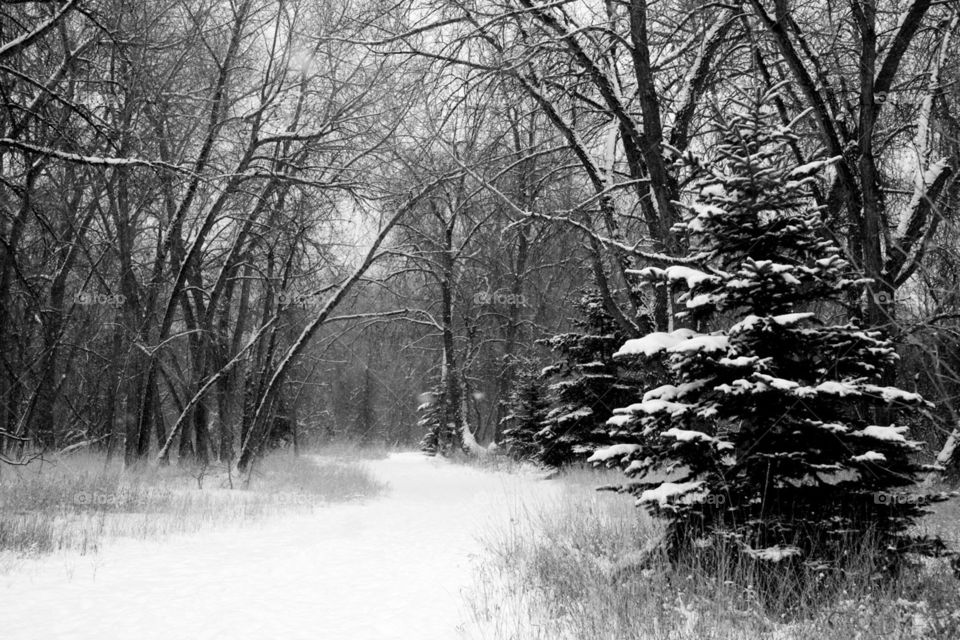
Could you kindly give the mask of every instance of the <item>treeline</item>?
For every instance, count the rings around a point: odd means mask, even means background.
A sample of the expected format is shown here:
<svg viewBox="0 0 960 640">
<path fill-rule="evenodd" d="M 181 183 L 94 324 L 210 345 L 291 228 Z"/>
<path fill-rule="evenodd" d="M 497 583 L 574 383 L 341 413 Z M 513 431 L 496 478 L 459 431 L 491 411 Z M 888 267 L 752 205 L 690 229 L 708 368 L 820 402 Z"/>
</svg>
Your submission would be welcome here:
<svg viewBox="0 0 960 640">
<path fill-rule="evenodd" d="M 926 440 L 939 449 L 955 427 L 958 386 L 956 209 L 960 147 L 957 72 L 959 9 L 956 2 L 791 3 L 760 0 L 727 4 L 667 1 L 412 0 L 381 2 L 38 0 L 0 6 L 0 161 L 2 224 L 0 291 L 0 455 L 17 462 L 36 452 L 95 445 L 134 463 L 151 458 L 248 463 L 265 447 L 335 437 L 413 444 L 428 430 L 436 447 L 458 447 L 465 433 L 482 443 L 500 440 L 517 416 L 511 399 L 551 364 L 545 384 L 614 374 L 612 360 L 577 354 L 578 339 L 603 317 L 598 335 L 626 339 L 675 328 L 678 301 L 670 287 L 645 287 L 639 269 L 671 265 L 697 249 L 676 229 L 691 198 L 692 159 L 709 153 L 718 142 L 717 125 L 743 90 L 779 88 L 774 106 L 779 124 L 796 133 L 788 149 L 796 165 L 837 158 L 804 187 L 849 261 L 868 279 L 843 312 L 900 337 L 902 385 L 935 401 Z M 560 421 L 576 409 L 547 418 L 543 438 L 564 442 Z M 555 393 L 552 408 L 571 403 Z"/>
</svg>

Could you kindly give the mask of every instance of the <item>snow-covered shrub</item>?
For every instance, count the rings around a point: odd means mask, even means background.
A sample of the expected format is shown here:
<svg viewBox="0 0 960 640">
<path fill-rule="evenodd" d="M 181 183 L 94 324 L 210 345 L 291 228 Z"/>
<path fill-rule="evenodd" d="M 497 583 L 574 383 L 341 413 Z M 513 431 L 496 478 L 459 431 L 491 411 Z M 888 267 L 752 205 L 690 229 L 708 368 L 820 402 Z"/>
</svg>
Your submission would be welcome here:
<svg viewBox="0 0 960 640">
<path fill-rule="evenodd" d="M 696 254 L 679 264 L 645 268 L 639 273 L 648 284 L 679 290 L 680 321 L 690 326 L 626 341 L 615 355 L 627 363 L 662 358 L 672 376 L 671 382 L 648 390 L 636 402 L 617 409 L 609 423 L 619 435 L 632 434 L 631 442 L 597 450 L 589 460 L 623 467 L 630 481 L 622 488 L 636 496 L 638 503 L 667 521 L 667 544 L 673 555 L 717 543 L 733 549 L 735 560 L 754 560 L 758 565 L 837 566 L 852 543 L 870 540 L 896 568 L 903 551 L 941 551 L 940 541 L 912 538 L 907 529 L 936 496 L 910 492 L 924 467 L 917 463 L 908 420 L 928 405 L 921 396 L 886 384 L 898 357 L 887 335 L 845 319 L 844 303 L 858 299 L 865 282 L 845 259 L 809 199 L 809 183 L 832 165 L 827 158 L 797 166 L 791 144 L 798 142 L 790 128 L 777 125 L 769 93 L 743 100 L 739 115 L 716 121 L 721 135 L 714 162 L 687 157 L 698 178 L 696 200 L 684 207 L 690 215 L 677 229 L 687 237 Z"/>
</svg>

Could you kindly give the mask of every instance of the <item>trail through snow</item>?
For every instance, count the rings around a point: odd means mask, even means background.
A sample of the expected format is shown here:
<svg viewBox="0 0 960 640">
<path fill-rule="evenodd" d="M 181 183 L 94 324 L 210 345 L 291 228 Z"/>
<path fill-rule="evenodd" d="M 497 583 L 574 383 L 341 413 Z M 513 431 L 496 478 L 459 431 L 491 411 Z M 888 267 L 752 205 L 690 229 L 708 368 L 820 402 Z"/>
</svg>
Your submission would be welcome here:
<svg viewBox="0 0 960 640">
<path fill-rule="evenodd" d="M 488 472 L 404 452 L 368 464 L 373 474 L 390 485 L 384 496 L 359 504 L 333 505 L 306 515 L 278 518 L 258 526 L 217 530 L 152 542 L 128 540 L 108 544 L 95 556 L 61 555 L 30 562 L 13 573 L 0 576 L 0 602 L 4 603 L 0 634 L 5 640 L 35 639 L 160 640 L 342 640 L 454 640 L 460 637 L 466 609 L 460 592 L 471 583 L 471 567 L 481 550 L 477 536 L 492 527 L 505 526 L 521 501 L 540 499 L 556 487 L 528 476 Z"/>
</svg>

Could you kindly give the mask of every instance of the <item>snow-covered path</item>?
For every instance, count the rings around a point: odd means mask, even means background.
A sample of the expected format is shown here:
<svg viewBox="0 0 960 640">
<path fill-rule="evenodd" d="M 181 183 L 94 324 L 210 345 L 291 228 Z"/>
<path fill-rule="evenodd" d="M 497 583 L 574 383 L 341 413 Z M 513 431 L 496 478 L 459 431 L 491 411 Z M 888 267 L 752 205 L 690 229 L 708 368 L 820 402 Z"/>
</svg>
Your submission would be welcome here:
<svg viewBox="0 0 960 640">
<path fill-rule="evenodd" d="M 508 519 L 519 502 L 554 491 L 550 484 L 526 477 L 484 472 L 407 452 L 368 464 L 375 475 L 391 485 L 385 496 L 362 504 L 329 506 L 307 516 L 286 517 L 246 529 L 220 530 L 155 542 L 117 541 L 93 556 L 56 556 L 28 564 L 16 573 L 0 576 L 0 637 L 7 639 L 175 640 L 226 639 L 303 640 L 455 640 L 465 612 L 460 590 L 469 585 L 472 559 L 480 550 L 477 534 Z"/>
</svg>

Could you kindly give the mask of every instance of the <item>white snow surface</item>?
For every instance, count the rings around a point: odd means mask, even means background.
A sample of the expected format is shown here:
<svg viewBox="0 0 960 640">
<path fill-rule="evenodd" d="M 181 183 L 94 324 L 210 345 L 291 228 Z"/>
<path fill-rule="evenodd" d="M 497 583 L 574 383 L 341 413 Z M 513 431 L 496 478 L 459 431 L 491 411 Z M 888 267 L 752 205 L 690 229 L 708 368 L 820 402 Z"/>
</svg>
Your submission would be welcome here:
<svg viewBox="0 0 960 640">
<path fill-rule="evenodd" d="M 535 477 L 482 471 L 413 453 L 403 453 L 366 463 L 375 476 L 390 484 L 386 494 L 365 502 L 321 507 L 311 513 L 279 517 L 258 524 L 178 536 L 159 541 L 111 540 L 96 554 L 84 556 L 70 552 L 28 561 L 0 577 L 0 599 L 4 604 L 3 640 L 67 639 L 72 640 L 261 640 L 279 638 L 286 640 L 456 640 L 469 616 L 461 592 L 471 586 L 473 564 L 482 550 L 477 537 L 493 526 L 507 526 L 517 498 L 556 491 L 556 484 L 535 481 Z"/>
</svg>

